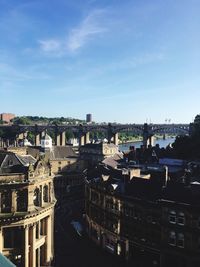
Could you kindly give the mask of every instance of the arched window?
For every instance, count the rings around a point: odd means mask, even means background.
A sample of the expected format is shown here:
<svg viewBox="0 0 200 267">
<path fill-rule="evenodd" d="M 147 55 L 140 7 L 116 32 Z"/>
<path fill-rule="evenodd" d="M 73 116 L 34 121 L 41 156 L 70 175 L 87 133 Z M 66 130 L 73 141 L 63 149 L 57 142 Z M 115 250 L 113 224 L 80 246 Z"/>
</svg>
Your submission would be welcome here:
<svg viewBox="0 0 200 267">
<path fill-rule="evenodd" d="M 17 194 L 17 210 L 18 212 L 27 211 L 27 201 L 28 203 L 27 194 L 27 190 L 20 190 L 22 191 L 18 191 Z"/>
<path fill-rule="evenodd" d="M 5 191 L 1 193 L 1 212 L 3 213 L 7 213 L 11 212 L 11 200 L 12 202 L 11 192 L 7 191 Z"/>
<path fill-rule="evenodd" d="M 48 185 L 45 185 L 43 189 L 43 200 L 44 202 L 48 202 L 49 200 L 49 191 L 48 193 L 49 189 L 48 191 Z"/>
<path fill-rule="evenodd" d="M 169 234 L 169 244 L 172 246 L 176 246 L 176 233 L 173 231 L 172 230 Z"/>
<path fill-rule="evenodd" d="M 178 236 L 177 246 L 181 248 L 184 248 L 184 235 L 181 233 L 179 233 Z"/>
<path fill-rule="evenodd" d="M 33 199 L 35 207 L 36 206 L 40 206 L 40 192 L 39 188 L 36 188 L 34 191 L 34 195 Z"/>
<path fill-rule="evenodd" d="M 180 225 L 184 225 L 185 223 L 185 216 L 183 212 L 179 212 L 178 214 L 177 223 Z"/>
</svg>

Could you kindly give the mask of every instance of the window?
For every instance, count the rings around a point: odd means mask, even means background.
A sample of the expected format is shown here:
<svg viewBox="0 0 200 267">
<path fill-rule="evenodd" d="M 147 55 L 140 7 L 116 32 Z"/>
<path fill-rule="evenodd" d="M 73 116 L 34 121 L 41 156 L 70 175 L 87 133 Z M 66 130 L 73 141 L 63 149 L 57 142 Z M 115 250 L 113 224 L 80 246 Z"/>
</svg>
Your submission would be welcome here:
<svg viewBox="0 0 200 267">
<path fill-rule="evenodd" d="M 21 229 L 17 227 L 8 227 L 3 229 L 4 243 L 4 248 L 20 248 L 22 247 L 22 243 L 23 239 L 22 229 Z"/>
<path fill-rule="evenodd" d="M 36 226 L 35 238 L 38 239 L 39 237 L 40 231 L 39 227 L 39 223 L 37 221 Z"/>
<path fill-rule="evenodd" d="M 12 160 L 8 160 L 8 164 L 9 166 L 13 166 L 13 160 L 11 159 Z"/>
<path fill-rule="evenodd" d="M 9 192 L 7 191 L 5 191 L 1 193 L 1 212 L 3 213 L 7 213 L 11 212 L 11 194 L 10 190 Z"/>
<path fill-rule="evenodd" d="M 176 212 L 174 211 L 170 211 L 169 218 L 169 222 L 173 224 L 177 223 L 176 222 Z"/>
<path fill-rule="evenodd" d="M 17 210 L 18 212 L 22 212 L 27 210 L 27 201 L 28 203 L 27 196 L 27 190 L 21 190 L 23 191 L 18 191 L 17 194 Z"/>
<path fill-rule="evenodd" d="M 46 184 L 43 189 L 43 200 L 44 202 L 48 202 L 48 190 L 49 192 L 48 187 Z"/>
<path fill-rule="evenodd" d="M 40 206 L 40 192 L 39 188 L 36 188 L 34 191 L 34 195 L 33 199 L 35 207 L 36 206 Z"/>
<path fill-rule="evenodd" d="M 169 237 L 169 244 L 172 246 L 176 246 L 176 235 L 174 231 L 171 231 Z"/>
<path fill-rule="evenodd" d="M 179 212 L 177 220 L 177 223 L 180 225 L 184 225 L 185 223 L 185 216 L 183 212 Z"/>
<path fill-rule="evenodd" d="M 181 233 L 178 234 L 177 246 L 181 248 L 184 248 L 184 235 Z"/>
</svg>

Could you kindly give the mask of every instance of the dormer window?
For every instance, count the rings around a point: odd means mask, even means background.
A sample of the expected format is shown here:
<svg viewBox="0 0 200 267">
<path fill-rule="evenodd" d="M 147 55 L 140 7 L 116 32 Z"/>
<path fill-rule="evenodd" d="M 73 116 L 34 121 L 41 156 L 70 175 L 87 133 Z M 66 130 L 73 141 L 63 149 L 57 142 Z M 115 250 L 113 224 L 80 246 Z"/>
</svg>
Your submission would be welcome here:
<svg viewBox="0 0 200 267">
<path fill-rule="evenodd" d="M 8 164 L 9 166 L 13 166 L 13 160 L 11 158 L 9 161 L 8 159 Z"/>
</svg>

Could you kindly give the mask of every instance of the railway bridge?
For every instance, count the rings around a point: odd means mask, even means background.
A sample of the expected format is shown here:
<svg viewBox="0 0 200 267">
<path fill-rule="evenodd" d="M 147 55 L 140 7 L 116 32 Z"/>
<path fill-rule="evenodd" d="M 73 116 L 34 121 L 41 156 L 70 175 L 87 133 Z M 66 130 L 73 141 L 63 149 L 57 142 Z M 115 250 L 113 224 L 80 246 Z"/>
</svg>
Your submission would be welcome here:
<svg viewBox="0 0 200 267">
<path fill-rule="evenodd" d="M 66 131 L 70 131 L 74 133 L 78 136 L 79 140 L 79 145 L 81 146 L 90 142 L 90 132 L 105 132 L 105 136 L 107 136 L 108 142 L 112 142 L 118 146 L 118 134 L 121 132 L 131 132 L 142 136 L 144 146 L 147 147 L 147 145 L 152 143 L 152 138 L 155 134 L 159 134 L 188 135 L 191 133 L 191 124 L 146 124 L 148 123 L 140 124 L 113 124 L 109 123 L 107 124 L 91 124 L 69 125 L 42 124 L 28 125 L 0 125 L 0 147 L 8 146 L 10 144 L 17 146 L 19 143 L 18 141 L 27 137 L 27 135 L 30 131 L 34 136 L 34 145 L 39 147 L 41 139 L 45 134 L 46 131 L 53 131 L 55 135 L 55 145 L 60 146 L 64 146 L 66 143 Z"/>
</svg>

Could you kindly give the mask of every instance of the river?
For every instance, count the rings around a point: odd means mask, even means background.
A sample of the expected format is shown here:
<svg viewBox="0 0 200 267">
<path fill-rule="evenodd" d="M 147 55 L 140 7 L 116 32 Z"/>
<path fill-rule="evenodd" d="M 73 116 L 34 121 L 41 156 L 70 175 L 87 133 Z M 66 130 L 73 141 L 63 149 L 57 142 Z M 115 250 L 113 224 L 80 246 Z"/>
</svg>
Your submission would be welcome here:
<svg viewBox="0 0 200 267">
<path fill-rule="evenodd" d="M 122 151 L 128 151 L 130 146 L 135 146 L 133 147 L 138 148 L 143 144 L 142 141 L 135 141 L 137 142 L 133 142 L 124 144 L 120 144 L 119 146 L 119 150 Z M 154 141 L 154 145 L 157 144 L 159 144 L 160 148 L 164 147 L 164 148 L 171 143 L 173 143 L 175 140 L 175 138 L 168 138 L 164 140 L 162 139 L 157 139 Z"/>
</svg>

